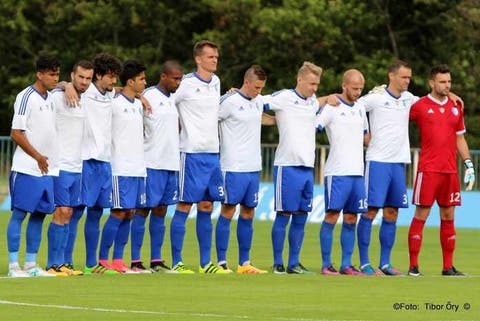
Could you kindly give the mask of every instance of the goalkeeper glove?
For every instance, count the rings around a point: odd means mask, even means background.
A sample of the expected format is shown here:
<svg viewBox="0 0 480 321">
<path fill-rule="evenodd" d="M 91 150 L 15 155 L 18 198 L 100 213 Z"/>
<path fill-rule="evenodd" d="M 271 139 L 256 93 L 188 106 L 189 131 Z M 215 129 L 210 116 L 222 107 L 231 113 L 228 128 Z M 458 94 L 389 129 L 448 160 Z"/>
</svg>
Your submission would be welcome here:
<svg viewBox="0 0 480 321">
<path fill-rule="evenodd" d="M 388 85 L 383 84 L 381 85 L 376 86 L 369 91 L 369 94 L 382 94 L 384 93 L 387 86 Z"/>
<path fill-rule="evenodd" d="M 473 164 L 471 160 L 472 159 L 466 159 L 465 161 L 464 159 L 465 172 L 464 179 L 464 183 L 467 184 L 466 190 L 468 191 L 472 190 L 474 182 L 475 182 L 475 173 Z"/>
</svg>

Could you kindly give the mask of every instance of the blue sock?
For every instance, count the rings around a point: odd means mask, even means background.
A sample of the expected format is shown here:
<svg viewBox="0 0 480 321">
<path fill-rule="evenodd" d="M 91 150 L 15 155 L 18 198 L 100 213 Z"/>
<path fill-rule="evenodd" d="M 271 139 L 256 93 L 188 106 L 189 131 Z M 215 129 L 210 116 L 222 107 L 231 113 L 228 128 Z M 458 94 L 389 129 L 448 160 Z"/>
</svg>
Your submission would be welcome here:
<svg viewBox="0 0 480 321">
<path fill-rule="evenodd" d="M 151 261 L 157 261 L 162 259 L 161 253 L 161 249 L 163 245 L 163 243 L 165 232 L 165 217 L 151 214 L 150 218 L 149 227 L 150 236 L 151 250 Z"/>
<path fill-rule="evenodd" d="M 340 240 L 341 240 L 342 256 L 342 260 L 341 269 L 344 269 L 352 265 L 351 263 L 351 259 L 353 252 L 355 240 L 355 228 L 356 224 L 349 224 L 344 222 L 342 225 Z"/>
<path fill-rule="evenodd" d="M 330 223 L 323 221 L 321 226 L 320 233 L 320 240 L 322 259 L 322 269 L 328 267 L 332 264 L 331 259 L 331 255 L 333 240 L 333 233 L 335 224 Z"/>
<path fill-rule="evenodd" d="M 109 251 L 117 235 L 118 230 L 122 220 L 110 215 L 103 227 L 100 244 L 99 255 L 99 260 L 108 260 L 109 256 Z"/>
<path fill-rule="evenodd" d="M 9 263 L 18 263 L 18 255 L 20 244 L 22 223 L 26 216 L 26 212 L 18 209 L 13 209 L 11 217 L 8 224 L 7 231 L 7 240 L 9 256 Z"/>
<path fill-rule="evenodd" d="M 42 228 L 44 219 L 46 215 L 45 213 L 35 212 L 30 214 L 29 220 L 27 225 L 26 236 L 27 241 L 26 244 L 26 262 L 36 262 L 36 255 L 38 252 L 42 238 Z"/>
<path fill-rule="evenodd" d="M 172 262 L 172 266 L 174 266 L 178 263 L 182 261 L 182 252 L 183 244 L 185 233 L 186 227 L 185 229 L 186 220 L 188 216 L 188 213 L 176 210 L 171 221 L 170 232 L 171 242 Z"/>
<path fill-rule="evenodd" d="M 373 220 L 368 218 L 363 215 L 361 215 L 358 225 L 357 230 L 358 244 L 360 263 L 360 267 L 370 263 L 369 256 L 369 248 L 371 236 L 372 224 Z"/>
<path fill-rule="evenodd" d="M 73 212 L 72 216 L 68 225 L 68 236 L 65 248 L 64 255 L 64 262 L 67 263 L 73 264 L 73 254 L 74 246 L 77 234 L 78 226 L 79 221 L 82 216 L 84 211 L 84 206 L 73 208 Z"/>
<path fill-rule="evenodd" d="M 379 233 L 380 243 L 381 248 L 380 257 L 380 268 L 390 263 L 390 255 L 395 241 L 396 233 L 396 221 L 391 222 L 384 219 L 382 221 Z"/>
<path fill-rule="evenodd" d="M 292 268 L 296 266 L 300 263 L 299 261 L 299 257 L 304 237 L 304 229 L 308 214 L 292 214 L 292 220 L 290 225 L 288 238 L 289 242 L 289 253 L 288 268 Z"/>
<path fill-rule="evenodd" d="M 100 232 L 100 219 L 103 213 L 103 209 L 95 208 L 88 208 L 84 228 L 85 245 L 86 253 L 86 267 L 94 267 L 97 263 L 97 251 L 98 243 Z"/>
<path fill-rule="evenodd" d="M 125 218 L 121 223 L 118 229 L 114 244 L 113 257 L 114 260 L 119 259 L 123 259 L 124 253 L 124 249 L 128 241 L 131 227 L 131 223 L 132 219 L 129 219 Z"/>
<path fill-rule="evenodd" d="M 65 249 L 67 244 L 69 233 L 69 224 L 64 224 L 63 227 L 61 235 L 60 248 L 57 260 L 58 264 L 61 265 L 67 263 L 66 261 L 65 263 L 64 257 Z"/>
<path fill-rule="evenodd" d="M 211 260 L 211 255 L 212 233 L 213 227 L 211 219 L 211 212 L 199 211 L 197 210 L 196 226 L 196 230 L 197 238 L 199 244 L 200 258 L 200 266 L 203 267 L 208 264 Z"/>
<path fill-rule="evenodd" d="M 61 244 L 63 236 L 63 225 L 55 224 L 52 220 L 49 225 L 47 234 L 48 240 L 48 248 L 47 269 L 53 265 L 60 265 L 57 261 L 59 257 Z"/>
<path fill-rule="evenodd" d="M 290 219 L 290 215 L 282 215 L 277 213 L 273 224 L 271 233 L 273 252 L 274 260 L 274 264 L 283 265 L 283 259 L 282 257 L 284 245 L 286 231 L 286 227 Z"/>
<path fill-rule="evenodd" d="M 237 236 L 239 251 L 239 265 L 243 265 L 246 262 L 250 262 L 250 257 L 249 255 L 251 247 L 253 235 L 253 219 L 246 219 L 239 216 L 237 226 Z"/>
<path fill-rule="evenodd" d="M 143 242 L 145 231 L 145 227 L 146 217 L 139 214 L 135 214 L 132 220 L 131 227 L 131 258 L 132 262 L 141 260 L 141 249 Z"/>
<path fill-rule="evenodd" d="M 215 237 L 216 243 L 217 259 L 219 263 L 223 263 L 227 261 L 227 251 L 229 242 L 230 234 L 230 228 L 231 220 L 224 217 L 225 216 L 219 215 L 216 226 Z"/>
</svg>

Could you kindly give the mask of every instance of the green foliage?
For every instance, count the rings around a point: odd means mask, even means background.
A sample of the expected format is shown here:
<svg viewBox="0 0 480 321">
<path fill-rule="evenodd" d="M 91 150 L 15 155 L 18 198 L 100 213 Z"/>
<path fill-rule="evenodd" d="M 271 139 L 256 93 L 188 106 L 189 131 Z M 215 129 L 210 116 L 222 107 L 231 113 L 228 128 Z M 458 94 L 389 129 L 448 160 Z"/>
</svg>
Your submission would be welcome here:
<svg viewBox="0 0 480 321">
<path fill-rule="evenodd" d="M 387 66 L 395 57 L 410 61 L 415 75 L 409 90 L 420 97 L 429 91 L 427 79 L 429 70 L 434 64 L 447 63 L 452 67 L 453 91 L 464 99 L 468 125 L 477 123 L 468 121 L 479 109 L 480 94 L 477 90 L 480 86 L 478 55 L 480 44 L 479 24 L 480 18 L 480 0 L 459 1 L 421 0 L 398 1 L 380 0 L 359 1 L 355 0 L 244 0 L 230 1 L 216 0 L 184 1 L 162 0 L 74 1 L 4 0 L 0 5 L 0 46 L 2 94 L 0 98 L 1 135 L 8 134 L 11 111 L 16 94 L 34 80 L 33 65 L 39 51 L 46 50 L 56 53 L 62 60 L 62 79 L 68 79 L 71 66 L 80 58 L 89 58 L 101 51 L 111 52 L 123 60 L 130 58 L 140 59 L 148 66 L 147 78 L 151 84 L 157 81 L 161 63 L 167 59 L 178 59 L 189 73 L 193 68 L 192 49 L 194 42 L 205 38 L 218 42 L 220 46 L 220 63 L 218 73 L 224 90 L 241 85 L 244 71 L 253 63 L 261 64 L 267 71 L 269 76 L 265 93 L 296 86 L 295 73 L 304 61 L 311 61 L 323 67 L 324 72 L 318 94 L 323 95 L 340 91 L 342 74 L 346 69 L 355 68 L 363 72 L 366 78 L 366 89 L 386 81 Z M 275 128 L 265 129 L 264 142 L 276 142 Z M 470 137 L 471 147 L 480 148 L 476 138 Z"/>
</svg>

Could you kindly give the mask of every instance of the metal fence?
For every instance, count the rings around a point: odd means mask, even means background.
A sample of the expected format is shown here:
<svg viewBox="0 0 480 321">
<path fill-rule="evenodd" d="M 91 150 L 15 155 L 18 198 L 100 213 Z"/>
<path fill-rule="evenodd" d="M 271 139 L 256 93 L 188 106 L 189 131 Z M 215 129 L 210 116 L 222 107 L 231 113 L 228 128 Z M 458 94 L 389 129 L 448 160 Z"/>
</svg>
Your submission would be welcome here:
<svg viewBox="0 0 480 321">
<path fill-rule="evenodd" d="M 10 169 L 12 157 L 14 151 L 15 145 L 9 136 L 0 136 L 0 194 L 8 194 L 8 174 Z M 276 144 L 262 144 L 262 162 L 263 169 L 261 177 L 261 180 L 265 182 L 271 182 L 273 179 L 273 164 Z M 315 179 L 315 183 L 322 184 L 324 179 L 323 170 L 328 153 L 329 146 L 324 145 L 320 145 L 316 147 L 315 169 L 314 167 Z M 411 148 L 412 164 L 408 164 L 406 168 L 407 181 L 408 187 L 412 187 L 415 177 L 418 162 L 419 152 L 418 148 Z M 480 159 L 480 150 L 473 150 L 471 153 L 474 166 L 478 174 Z M 463 181 L 464 167 L 460 159 L 458 161 L 459 175 L 462 183 Z M 478 178 L 474 185 L 474 190 L 479 190 Z"/>
</svg>

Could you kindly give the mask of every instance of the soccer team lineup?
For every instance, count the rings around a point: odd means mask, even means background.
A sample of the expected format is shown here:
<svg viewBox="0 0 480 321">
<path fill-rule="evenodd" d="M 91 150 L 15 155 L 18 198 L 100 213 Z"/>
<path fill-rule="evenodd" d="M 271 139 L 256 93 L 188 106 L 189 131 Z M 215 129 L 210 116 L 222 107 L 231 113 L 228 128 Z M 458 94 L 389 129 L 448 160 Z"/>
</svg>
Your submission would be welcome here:
<svg viewBox="0 0 480 321">
<path fill-rule="evenodd" d="M 268 76 L 260 65 L 252 65 L 245 72 L 242 86 L 221 95 L 220 80 L 215 73 L 219 57 L 219 47 L 213 42 L 204 39 L 193 46 L 193 55 L 196 71 L 185 74 L 179 62 L 172 60 L 164 62 L 157 85 L 146 88 L 146 67 L 136 59 L 121 62 L 109 53 L 99 53 L 91 60 L 80 60 L 72 67 L 70 82 L 59 82 L 61 64 L 59 59 L 46 53 L 40 54 L 36 62 L 35 82 L 17 94 L 10 136 L 16 145 L 9 178 L 11 213 L 7 228 L 8 276 L 13 278 L 154 273 L 191 274 L 311 274 L 365 276 L 423 276 L 419 263 L 424 226 L 435 202 L 439 207 L 440 223 L 439 231 L 442 261 L 438 270 L 442 276 L 467 276 L 454 266 L 455 236 L 455 207 L 461 205 L 461 186 L 471 189 L 475 181 L 475 172 L 466 140 L 462 99 L 451 92 L 451 75 L 448 65 L 433 66 L 428 81 L 431 91 L 423 97 L 417 97 L 408 91 L 413 71 L 408 63 L 400 60 L 392 62 L 388 69 L 388 85 L 376 87 L 362 96 L 365 80 L 360 70 L 350 69 L 343 74 L 340 93 L 316 98 L 323 70 L 312 62 L 304 62 L 297 71 L 295 88 L 262 95 Z M 271 267 L 257 267 L 250 255 L 262 167 L 261 126 L 278 126 L 279 140 L 275 153 L 273 173 L 275 217 L 271 229 Z M 330 147 L 323 171 L 325 212 L 319 235 L 319 267 L 305 267 L 300 259 L 308 213 L 312 210 L 316 137 L 319 132 L 326 132 Z M 398 269 L 390 259 L 395 242 L 399 209 L 416 206 L 408 231 L 409 270 Z M 411 201 L 407 196 L 405 168 L 411 162 L 408 123 L 413 121 L 420 134 L 421 150 Z M 198 262 L 184 262 L 182 254 L 188 217 L 196 204 L 195 232 L 199 251 Z M 381 209 L 382 215 L 379 230 L 380 256 L 371 261 L 369 255 L 373 221 Z M 234 241 L 238 243 L 238 262 L 227 262 L 232 220 L 239 209 Z M 41 242 L 47 242 L 47 265 L 42 266 L 36 261 Z M 75 243 L 85 241 L 85 261 L 74 260 Z M 336 266 L 331 258 L 334 246 L 341 248 L 341 262 Z M 466 167 L 463 182 L 458 179 L 457 156 Z M 214 202 L 221 202 L 220 216 L 214 222 L 211 216 Z M 171 256 L 162 247 L 168 231 Z M 142 248 L 149 246 L 150 259 L 141 258 Z M 176 209 L 170 221 L 165 220 L 169 206 Z M 335 244 L 334 228 L 340 229 L 340 244 Z M 42 232 L 46 215 L 50 217 L 46 233 Z M 358 251 L 359 262 L 352 262 L 353 251 Z M 131 249 L 130 259 L 124 252 L 128 243 Z M 104 211 L 109 214 L 104 224 L 100 224 Z M 78 226 L 82 216 L 84 220 L 83 234 Z M 143 244 L 147 229 L 150 244 Z M 28 228 L 22 230 L 24 220 Z M 21 251 L 23 241 L 27 249 Z"/>
</svg>

